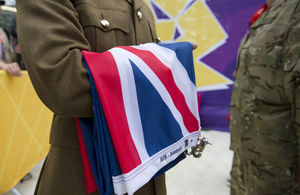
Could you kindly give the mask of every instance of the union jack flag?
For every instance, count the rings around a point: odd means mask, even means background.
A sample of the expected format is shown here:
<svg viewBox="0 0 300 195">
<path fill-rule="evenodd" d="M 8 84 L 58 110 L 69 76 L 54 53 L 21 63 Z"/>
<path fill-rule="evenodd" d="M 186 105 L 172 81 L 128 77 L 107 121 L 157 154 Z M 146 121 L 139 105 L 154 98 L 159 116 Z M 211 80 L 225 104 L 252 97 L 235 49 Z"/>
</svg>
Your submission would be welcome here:
<svg viewBox="0 0 300 195">
<path fill-rule="evenodd" d="M 198 137 L 200 133 L 200 123 L 195 82 L 194 69 L 191 44 L 186 42 L 163 44 L 150 43 L 138 46 L 126 46 L 113 48 L 103 53 L 97 53 L 82 51 L 84 60 L 88 70 L 92 89 L 94 108 L 94 119 L 78 119 L 78 129 L 82 132 L 89 161 L 96 185 L 102 194 L 132 194 L 154 177 L 174 166 L 186 156 L 182 153 L 187 149 L 196 146 Z"/>
</svg>

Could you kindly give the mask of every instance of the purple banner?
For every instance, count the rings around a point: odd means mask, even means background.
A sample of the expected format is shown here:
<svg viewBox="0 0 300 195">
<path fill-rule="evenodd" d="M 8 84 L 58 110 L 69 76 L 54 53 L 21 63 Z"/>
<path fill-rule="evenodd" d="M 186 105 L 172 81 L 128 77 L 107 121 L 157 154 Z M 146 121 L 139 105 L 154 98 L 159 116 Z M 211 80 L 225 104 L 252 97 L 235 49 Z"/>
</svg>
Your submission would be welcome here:
<svg viewBox="0 0 300 195">
<path fill-rule="evenodd" d="M 224 44 L 200 60 L 231 80 L 234 80 L 233 75 L 236 65 L 236 61 L 237 51 L 241 40 L 247 31 L 250 18 L 260 7 L 267 2 L 264 0 L 253 0 L 249 1 L 231 0 L 212 0 L 206 2 L 209 7 L 220 23 L 228 35 L 228 38 Z M 201 98 L 201 125 L 203 129 L 210 129 L 224 131 L 229 131 L 229 126 L 227 118 L 229 111 L 232 89 L 232 85 L 230 85 L 229 89 L 221 90 L 200 92 Z"/>
</svg>

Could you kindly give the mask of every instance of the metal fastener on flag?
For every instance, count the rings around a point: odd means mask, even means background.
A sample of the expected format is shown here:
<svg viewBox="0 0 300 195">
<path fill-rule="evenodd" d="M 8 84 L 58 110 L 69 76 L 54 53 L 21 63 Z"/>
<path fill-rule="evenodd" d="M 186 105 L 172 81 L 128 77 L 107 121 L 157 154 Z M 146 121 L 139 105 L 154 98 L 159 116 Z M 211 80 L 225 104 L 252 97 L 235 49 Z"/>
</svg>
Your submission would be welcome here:
<svg viewBox="0 0 300 195">
<path fill-rule="evenodd" d="M 199 134 L 198 141 L 198 142 L 196 146 L 191 148 L 189 152 L 189 150 L 186 150 L 184 153 L 189 156 L 192 155 L 196 158 L 200 158 L 202 156 L 202 152 L 203 152 L 207 144 L 212 145 L 212 143 L 206 138 L 205 137 L 201 138 Z"/>
</svg>

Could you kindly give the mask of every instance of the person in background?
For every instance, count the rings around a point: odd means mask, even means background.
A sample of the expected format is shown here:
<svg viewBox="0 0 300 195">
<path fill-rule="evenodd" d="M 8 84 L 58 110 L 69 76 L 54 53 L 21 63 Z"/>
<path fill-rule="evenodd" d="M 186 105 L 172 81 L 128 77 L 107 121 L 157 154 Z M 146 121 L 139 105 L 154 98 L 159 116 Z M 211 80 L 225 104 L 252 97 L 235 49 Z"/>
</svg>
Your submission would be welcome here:
<svg viewBox="0 0 300 195">
<path fill-rule="evenodd" d="M 300 8 L 300 0 L 267 0 L 265 5 L 252 17 L 249 31 L 242 40 L 238 53 L 238 58 L 233 91 L 230 109 L 230 125 L 231 143 L 230 148 L 234 153 L 231 175 L 231 195 L 300 194 L 299 190 L 300 176 L 299 172 L 300 126 Z"/>
<path fill-rule="evenodd" d="M 0 66 L 0 70 L 4 70 L 13 76 L 20 77 L 22 76 L 22 72 L 20 68 L 18 63 L 14 61 L 14 54 L 12 51 L 10 42 L 7 35 L 4 30 L 4 29 L 0 27 Z M 4 0 L 0 0 L 0 19 L 1 17 L 1 6 L 5 4 L 5 2 Z"/>
<path fill-rule="evenodd" d="M 11 25 L 10 34 L 10 38 L 13 49 L 16 57 L 16 61 L 18 64 L 21 70 L 26 70 L 26 68 L 23 61 L 21 54 L 20 47 L 18 41 L 17 31 L 16 22 L 16 16 L 15 14 L 12 18 Z"/>
</svg>

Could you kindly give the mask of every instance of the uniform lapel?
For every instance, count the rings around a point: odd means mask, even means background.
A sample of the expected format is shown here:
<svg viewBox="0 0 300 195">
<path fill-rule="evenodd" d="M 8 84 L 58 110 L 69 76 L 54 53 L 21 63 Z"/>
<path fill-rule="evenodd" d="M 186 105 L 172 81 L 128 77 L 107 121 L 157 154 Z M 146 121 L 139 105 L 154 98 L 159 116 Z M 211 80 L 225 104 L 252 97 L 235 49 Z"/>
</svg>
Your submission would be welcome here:
<svg viewBox="0 0 300 195">
<path fill-rule="evenodd" d="M 132 5 L 133 5 L 133 1 L 132 3 L 133 0 L 125 0 Z"/>
<path fill-rule="evenodd" d="M 143 0 L 131 0 L 133 3 L 134 9 L 137 10 L 142 7 L 143 3 L 144 3 Z"/>
</svg>

